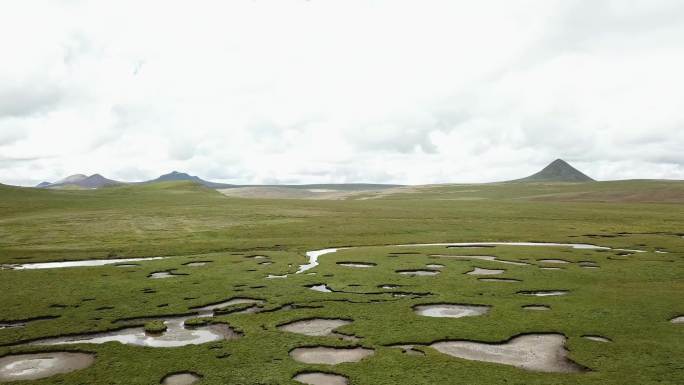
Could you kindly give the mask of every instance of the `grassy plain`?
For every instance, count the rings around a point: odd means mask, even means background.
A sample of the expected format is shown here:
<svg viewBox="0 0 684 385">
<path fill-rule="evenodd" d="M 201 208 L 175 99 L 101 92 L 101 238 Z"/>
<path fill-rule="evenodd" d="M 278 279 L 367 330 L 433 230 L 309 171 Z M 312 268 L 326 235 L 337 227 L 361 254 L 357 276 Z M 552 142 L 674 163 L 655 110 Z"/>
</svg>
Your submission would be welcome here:
<svg viewBox="0 0 684 385">
<path fill-rule="evenodd" d="M 109 330 L 131 324 L 117 320 L 137 317 L 185 313 L 194 307 L 237 297 L 264 299 L 263 311 L 255 314 L 230 314 L 214 317 L 245 333 L 241 339 L 177 348 L 145 348 L 114 343 L 70 345 L 66 348 L 97 353 L 96 363 L 87 369 L 34 382 L 38 384 L 155 384 L 167 373 L 190 370 L 203 374 L 202 384 L 296 384 L 289 379 L 302 370 L 322 370 L 346 375 L 354 385 L 427 384 L 680 384 L 684 382 L 684 327 L 668 320 L 684 313 L 684 182 L 632 181 L 571 184 L 506 184 L 429 186 L 360 194 L 345 200 L 249 199 L 226 197 L 215 191 L 187 183 L 165 183 L 77 191 L 43 190 L 0 186 L 0 264 L 103 258 L 173 256 L 127 268 L 112 266 L 42 270 L 0 270 L 0 322 L 47 316 L 59 317 L 27 323 L 27 327 L 0 329 L 0 354 L 46 350 L 21 343 L 41 337 Z M 535 373 L 508 366 L 452 358 L 423 346 L 426 356 L 409 356 L 387 346 L 407 342 L 424 344 L 448 338 L 496 342 L 531 332 L 555 332 L 567 335 L 571 359 L 593 370 L 582 374 Z M 349 346 L 356 344 L 329 337 L 309 337 L 276 330 L 279 324 L 310 317 L 340 317 L 354 320 L 338 330 L 363 338 L 356 343 L 375 350 L 375 355 L 360 362 L 330 366 L 301 364 L 289 358 L 288 351 L 303 345 Z M 483 241 L 526 241 L 584 243 L 648 251 L 626 256 L 614 251 L 502 246 L 491 249 L 448 249 L 444 247 L 379 247 L 393 244 Z M 413 305 L 444 302 L 492 305 L 488 315 L 455 319 L 421 317 L 412 312 Z M 293 273 L 305 260 L 304 251 L 339 246 L 365 246 L 323 256 L 315 275 L 297 274 L 284 279 L 265 279 L 268 274 Z M 507 269 L 500 277 L 520 279 L 517 283 L 483 282 L 465 273 L 474 267 Z M 447 259 L 430 255 L 471 253 L 527 262 L 528 266 L 505 265 L 492 261 Z M 597 262 L 599 269 L 587 269 L 574 262 L 560 270 L 541 270 L 539 258 Z M 396 270 L 422 268 L 431 263 L 446 265 L 437 277 L 410 277 L 397 274 Z M 541 298 L 521 296 L 519 290 L 570 290 L 567 296 Z M 396 297 L 378 285 L 399 284 L 398 290 L 425 294 Z M 335 262 L 372 262 L 378 265 L 367 269 L 341 267 Z M 150 272 L 172 270 L 183 275 L 157 280 L 148 278 Z M 602 343 L 580 338 L 587 333 L 610 337 L 614 342 Z M 322 294 L 306 287 L 324 282 L 336 292 Z M 525 304 L 551 305 L 551 311 L 522 310 Z M 249 257 L 256 255 L 268 256 L 269 266 Z M 204 266 L 183 265 L 195 261 L 212 261 Z M 277 309 L 286 304 L 300 305 L 291 310 Z"/>
</svg>

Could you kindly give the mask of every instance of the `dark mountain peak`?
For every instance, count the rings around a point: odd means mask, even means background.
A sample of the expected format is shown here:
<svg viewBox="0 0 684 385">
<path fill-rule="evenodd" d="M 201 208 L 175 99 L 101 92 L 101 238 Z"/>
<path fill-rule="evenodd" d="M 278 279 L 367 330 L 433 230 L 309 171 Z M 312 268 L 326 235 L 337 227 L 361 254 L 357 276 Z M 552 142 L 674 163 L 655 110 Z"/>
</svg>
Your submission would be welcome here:
<svg viewBox="0 0 684 385">
<path fill-rule="evenodd" d="M 173 170 L 172 172 L 159 176 L 155 181 L 165 181 L 186 180 L 190 180 L 197 181 L 201 180 L 199 177 L 190 175 L 186 173 Z"/>
<path fill-rule="evenodd" d="M 53 184 L 52 183 L 45 181 L 42 182 L 35 186 L 37 188 L 44 188 L 49 186 Z"/>
<path fill-rule="evenodd" d="M 556 159 L 540 171 L 530 176 L 516 181 L 531 182 L 585 182 L 594 181 L 593 179 L 578 170 L 562 159 Z"/>
</svg>

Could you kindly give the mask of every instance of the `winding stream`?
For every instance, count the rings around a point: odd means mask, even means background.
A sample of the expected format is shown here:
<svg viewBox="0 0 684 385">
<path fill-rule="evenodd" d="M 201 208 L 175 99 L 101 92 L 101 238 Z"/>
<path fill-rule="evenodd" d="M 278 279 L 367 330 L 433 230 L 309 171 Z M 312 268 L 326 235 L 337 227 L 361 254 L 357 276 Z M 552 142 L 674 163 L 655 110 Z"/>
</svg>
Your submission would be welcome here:
<svg viewBox="0 0 684 385">
<path fill-rule="evenodd" d="M 612 250 L 639 253 L 646 252 L 643 250 L 619 249 L 614 249 L 609 247 L 590 244 L 574 243 L 555 243 L 533 242 L 464 242 L 462 243 L 436 243 L 414 244 L 380 245 L 388 247 L 421 247 L 440 246 L 467 247 L 471 246 L 475 247 L 484 246 L 507 246 L 540 247 L 569 247 L 574 249 L 597 250 Z M 300 265 L 296 273 L 299 274 L 314 268 L 319 265 L 318 259 L 324 255 L 334 253 L 340 250 L 350 249 L 362 247 L 374 247 L 372 246 L 353 246 L 355 247 L 329 248 L 305 252 L 309 259 L 307 264 Z"/>
</svg>

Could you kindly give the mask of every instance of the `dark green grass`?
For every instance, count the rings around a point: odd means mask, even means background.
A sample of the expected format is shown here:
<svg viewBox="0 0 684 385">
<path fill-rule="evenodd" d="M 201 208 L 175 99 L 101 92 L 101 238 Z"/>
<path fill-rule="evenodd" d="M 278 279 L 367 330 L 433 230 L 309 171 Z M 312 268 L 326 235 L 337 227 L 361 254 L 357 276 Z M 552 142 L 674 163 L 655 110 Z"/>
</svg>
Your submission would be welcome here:
<svg viewBox="0 0 684 385">
<path fill-rule="evenodd" d="M 7 321 L 43 316 L 61 316 L 55 319 L 30 322 L 25 328 L 0 329 L 0 354 L 46 350 L 75 349 L 97 353 L 96 363 L 88 369 L 31 383 L 39 384 L 155 384 L 168 373 L 189 370 L 203 375 L 202 384 L 295 384 L 289 379 L 300 371 L 321 370 L 345 374 L 353 384 L 678 384 L 684 381 L 684 327 L 667 321 L 684 312 L 684 242 L 681 204 L 530 201 L 540 187 L 498 185 L 467 187 L 486 190 L 486 200 L 474 201 L 443 199 L 463 195 L 458 185 L 361 201 L 294 201 L 231 199 L 189 184 L 162 184 L 87 191 L 53 191 L 0 188 L 0 261 L 17 262 L 128 256 L 176 255 L 169 259 L 141 262 L 136 268 L 111 266 L 46 270 L 0 271 L 0 320 Z M 145 323 L 131 318 L 188 313 L 192 308 L 235 297 L 262 298 L 264 313 L 217 315 L 213 322 L 226 322 L 245 335 L 240 339 L 179 348 L 146 348 L 111 343 L 100 345 L 82 344 L 51 348 L 21 345 L 22 341 L 58 335 L 92 332 Z M 534 331 L 566 334 L 571 358 L 593 370 L 584 374 L 533 373 L 507 366 L 451 358 L 424 346 L 426 357 L 408 356 L 385 345 L 409 342 L 423 344 L 445 339 L 464 339 L 494 342 Z M 349 346 L 355 344 L 328 337 L 308 337 L 277 330 L 277 324 L 313 317 L 352 319 L 339 331 L 363 337 L 357 344 L 375 349 L 375 355 L 362 361 L 334 366 L 300 364 L 289 357 L 288 351 L 302 345 Z M 322 256 L 314 275 L 300 274 L 283 279 L 265 279 L 268 274 L 293 273 L 305 259 L 303 251 L 333 246 L 472 241 L 506 241 L 584 242 L 649 251 L 624 257 L 615 251 L 574 250 L 569 248 L 509 247 L 470 249 L 434 247 L 362 247 Z M 411 308 L 424 303 L 467 303 L 493 306 L 487 315 L 457 319 L 420 317 Z M 475 267 L 507 270 L 496 277 L 520 279 L 515 283 L 482 282 L 465 273 Z M 430 254 L 494 255 L 501 259 L 528 262 L 530 266 L 518 266 L 489 261 L 440 258 Z M 396 270 L 425 268 L 431 262 L 445 265 L 436 277 L 410 277 L 397 274 Z M 599 269 L 583 269 L 577 263 L 557 265 L 539 263 L 539 258 L 597 262 Z M 527 297 L 517 291 L 569 289 L 568 295 L 556 297 Z M 373 262 L 378 266 L 363 269 L 338 266 L 343 261 Z M 183 275 L 158 280 L 146 278 L 151 272 L 169 270 Z M 319 294 L 306 286 L 325 283 L 337 292 Z M 580 338 L 587 333 L 611 338 L 613 343 L 600 343 Z M 528 311 L 520 307 L 529 304 L 549 304 L 551 311 Z M 608 189 L 603 183 L 594 187 L 571 185 L 552 189 Z M 261 265 L 252 255 L 267 255 L 273 265 Z M 390 293 L 398 291 L 432 295 L 395 297 Z M 382 283 L 403 285 L 396 290 L 380 290 Z M 185 266 L 191 261 L 212 261 L 204 266 Z M 539 270 L 541 265 L 563 267 L 559 270 Z M 297 304 L 294 310 L 276 310 L 286 304 Z M 657 249 L 669 250 L 667 255 L 652 252 Z"/>
</svg>

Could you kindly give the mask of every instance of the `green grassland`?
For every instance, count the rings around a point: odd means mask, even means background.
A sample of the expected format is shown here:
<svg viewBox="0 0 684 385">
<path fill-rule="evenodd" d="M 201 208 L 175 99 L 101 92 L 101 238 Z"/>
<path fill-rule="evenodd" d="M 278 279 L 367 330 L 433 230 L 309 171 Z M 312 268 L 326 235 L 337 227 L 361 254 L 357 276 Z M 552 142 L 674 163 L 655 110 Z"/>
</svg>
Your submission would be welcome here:
<svg viewBox="0 0 684 385">
<path fill-rule="evenodd" d="M 300 371 L 319 370 L 343 374 L 355 385 L 433 384 L 684 384 L 684 326 L 668 320 L 684 313 L 684 182 L 633 181 L 591 183 L 448 185 L 400 189 L 392 194 L 366 192 L 345 200 L 247 199 L 226 197 L 215 191 L 185 182 L 113 187 L 96 190 L 43 190 L 0 186 L 0 264 L 103 258 L 172 256 L 166 259 L 140 262 L 134 267 L 105 266 L 41 270 L 0 270 L 0 322 L 50 316 L 21 328 L 0 329 L 0 357 L 12 353 L 52 350 L 76 350 L 97 353 L 96 364 L 86 369 L 24 384 L 156 384 L 168 373 L 189 370 L 203 374 L 202 384 L 297 384 L 290 379 Z M 114 343 L 32 347 L 23 342 L 45 337 L 109 330 L 146 322 L 124 319 L 187 313 L 192 308 L 236 297 L 264 299 L 261 313 L 217 315 L 211 321 L 227 323 L 245 335 L 241 339 L 174 348 L 149 348 Z M 557 332 L 566 335 L 571 359 L 593 370 L 582 374 L 535 373 L 509 366 L 452 358 L 422 345 L 425 356 L 409 356 L 388 345 L 407 343 L 426 345 L 436 340 L 457 339 L 498 342 L 522 333 Z M 375 349 L 374 355 L 359 362 L 333 366 L 301 364 L 287 354 L 297 346 L 360 346 Z M 449 249 L 443 246 L 397 247 L 392 244 L 483 241 L 526 241 L 582 243 L 648 251 L 629 255 L 613 250 L 501 246 L 485 249 Z M 362 337 L 357 343 L 329 337 L 312 337 L 279 331 L 277 326 L 290 321 L 314 317 L 353 319 L 338 331 Z M 417 316 L 411 306 L 429 303 L 467 303 L 493 306 L 487 315 L 454 319 Z M 305 251 L 340 246 L 362 246 L 322 256 L 314 275 L 296 274 L 284 279 L 266 279 L 267 274 L 293 274 L 306 260 Z M 466 273 L 474 267 L 507 270 L 496 278 L 514 278 L 522 282 L 483 282 Z M 442 258 L 432 254 L 483 255 L 530 263 L 524 267 L 491 261 Z M 425 268 L 431 262 L 445 265 L 438 276 L 413 277 L 396 274 L 396 270 Z M 584 269 L 576 263 L 558 265 L 562 270 L 542 270 L 540 259 L 596 262 L 600 269 Z M 564 297 L 532 297 L 519 295 L 518 290 L 569 290 Z M 344 261 L 371 262 L 378 265 L 365 269 L 339 266 Z M 181 275 L 166 279 L 149 279 L 149 273 L 170 270 Z M 528 304 L 549 304 L 551 311 L 531 311 L 520 308 Z M 607 336 L 614 342 L 602 343 L 580 338 L 586 334 Z M 335 292 L 317 293 L 306 286 L 325 283 Z M 267 256 L 271 265 L 260 265 L 253 255 Z M 212 261 L 201 267 L 183 265 L 195 261 Z M 382 284 L 403 285 L 395 290 L 379 289 Z M 393 290 L 415 293 L 400 297 L 392 295 Z"/>
</svg>

